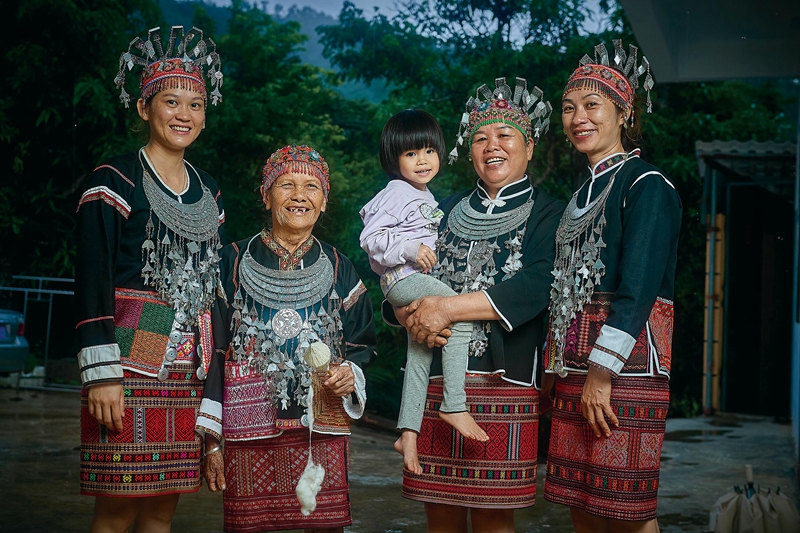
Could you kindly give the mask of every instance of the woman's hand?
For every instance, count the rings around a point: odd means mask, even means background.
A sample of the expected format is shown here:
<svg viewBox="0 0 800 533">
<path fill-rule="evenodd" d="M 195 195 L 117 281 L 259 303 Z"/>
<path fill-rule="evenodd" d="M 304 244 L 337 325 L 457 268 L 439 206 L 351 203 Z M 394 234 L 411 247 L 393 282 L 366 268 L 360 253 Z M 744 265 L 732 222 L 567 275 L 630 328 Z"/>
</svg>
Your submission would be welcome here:
<svg viewBox="0 0 800 533">
<path fill-rule="evenodd" d="M 449 329 L 453 322 L 450 317 L 447 298 L 438 296 L 430 296 L 414 301 L 404 309 L 411 314 L 406 321 L 406 325 L 412 339 L 421 344 L 425 344 L 430 348 L 441 344 L 437 344 L 437 337 L 449 337 Z M 446 335 L 444 335 L 445 330 L 448 330 Z"/>
<path fill-rule="evenodd" d="M 323 382 L 324 387 L 337 396 L 342 397 L 347 396 L 355 391 L 355 380 L 353 372 L 349 365 L 342 365 L 331 368 L 328 372 L 329 378 Z"/>
<path fill-rule="evenodd" d="M 203 473 L 210 491 L 215 492 L 226 489 L 224 470 L 224 455 L 218 440 L 211 435 L 207 434 L 205 438 L 205 445 Z"/>
<path fill-rule="evenodd" d="M 610 405 L 611 389 L 611 375 L 595 367 L 590 366 L 582 392 L 581 401 L 582 412 L 592 429 L 596 437 L 603 435 L 610 438 L 611 432 L 606 419 L 618 428 L 619 422 Z"/>
<path fill-rule="evenodd" d="M 88 396 L 88 413 L 97 420 L 99 424 L 106 426 L 110 430 L 123 431 L 122 417 L 124 417 L 125 407 L 123 389 L 121 383 L 117 382 L 111 383 L 99 383 L 89 387 Z"/>
<path fill-rule="evenodd" d="M 393 311 L 400 325 L 405 325 L 406 329 L 410 331 L 410 327 L 408 324 L 408 317 L 411 317 L 410 309 L 416 309 L 417 302 L 414 302 L 408 306 L 399 307 L 393 306 Z M 451 330 L 448 328 L 439 332 L 435 340 L 434 346 L 439 347 L 445 346 L 451 334 Z"/>
</svg>

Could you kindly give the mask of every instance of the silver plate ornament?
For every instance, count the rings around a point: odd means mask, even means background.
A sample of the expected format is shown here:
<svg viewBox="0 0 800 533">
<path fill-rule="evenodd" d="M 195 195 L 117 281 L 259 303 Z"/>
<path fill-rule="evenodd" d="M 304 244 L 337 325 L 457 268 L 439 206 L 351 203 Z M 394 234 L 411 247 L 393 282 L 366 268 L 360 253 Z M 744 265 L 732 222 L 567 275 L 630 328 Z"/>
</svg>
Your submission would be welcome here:
<svg viewBox="0 0 800 533">
<path fill-rule="evenodd" d="M 302 329 L 303 323 L 302 319 L 298 312 L 292 309 L 280 309 L 272 319 L 272 328 L 275 333 L 286 339 L 294 338 L 299 334 Z"/>
<path fill-rule="evenodd" d="M 197 378 L 202 381 L 206 379 L 207 375 L 207 374 L 203 366 L 201 366 L 197 368 L 196 373 Z"/>
<path fill-rule="evenodd" d="M 163 367 L 159 370 L 159 371 L 157 375 L 158 380 L 163 382 L 164 381 L 168 378 L 169 373 L 167 369 Z"/>
</svg>

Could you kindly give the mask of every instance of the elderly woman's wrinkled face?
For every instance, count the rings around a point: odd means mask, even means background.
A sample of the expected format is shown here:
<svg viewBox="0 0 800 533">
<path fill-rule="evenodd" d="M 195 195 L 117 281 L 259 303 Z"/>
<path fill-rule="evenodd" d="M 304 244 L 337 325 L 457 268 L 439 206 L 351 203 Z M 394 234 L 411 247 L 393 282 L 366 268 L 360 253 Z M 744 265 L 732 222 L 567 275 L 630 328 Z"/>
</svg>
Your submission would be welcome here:
<svg viewBox="0 0 800 533">
<path fill-rule="evenodd" d="M 496 194 L 501 188 L 524 178 L 528 163 L 532 157 L 534 145 L 533 141 L 526 141 L 522 133 L 516 128 L 504 123 L 492 123 L 479 128 L 472 136 L 471 156 L 475 170 L 484 183 L 487 191 L 492 195 Z"/>
<path fill-rule="evenodd" d="M 319 218 L 326 208 L 326 201 L 321 183 L 316 177 L 301 173 L 289 173 L 279 176 L 269 189 L 263 193 L 264 202 L 267 210 L 271 210 L 272 224 L 273 230 L 283 230 L 301 232 L 306 231 L 310 232 Z"/>
</svg>

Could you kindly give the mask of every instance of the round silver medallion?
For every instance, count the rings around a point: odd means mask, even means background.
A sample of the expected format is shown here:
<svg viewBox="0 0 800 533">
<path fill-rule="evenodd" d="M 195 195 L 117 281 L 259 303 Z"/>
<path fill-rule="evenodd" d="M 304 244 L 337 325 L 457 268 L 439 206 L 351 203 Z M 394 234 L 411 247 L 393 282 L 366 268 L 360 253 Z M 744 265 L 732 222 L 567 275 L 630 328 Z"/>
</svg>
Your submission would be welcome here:
<svg viewBox="0 0 800 533">
<path fill-rule="evenodd" d="M 177 344 L 178 343 L 182 340 L 183 336 L 181 332 L 177 330 L 173 330 L 169 335 L 169 340 L 173 343 Z"/>
<path fill-rule="evenodd" d="M 169 347 L 165 352 L 164 359 L 165 357 L 166 361 L 171 362 L 175 361 L 175 360 L 177 356 L 177 352 L 176 348 L 172 347 Z"/>
<path fill-rule="evenodd" d="M 196 375 L 199 380 L 204 380 L 207 376 L 207 374 L 203 366 L 199 366 L 196 371 Z"/>
<path fill-rule="evenodd" d="M 202 345 L 201 344 L 197 344 L 195 348 L 197 356 L 202 359 L 203 353 Z"/>
<path fill-rule="evenodd" d="M 175 313 L 175 319 L 178 323 L 183 324 L 187 321 L 187 317 L 185 312 L 181 310 Z"/>
<path fill-rule="evenodd" d="M 300 419 L 300 422 L 302 426 L 307 427 L 309 426 L 309 418 L 307 414 L 303 414 Z"/>
<path fill-rule="evenodd" d="M 159 371 L 157 375 L 158 380 L 163 382 L 167 379 L 169 374 L 167 369 L 163 367 L 159 370 Z"/>
<path fill-rule="evenodd" d="M 275 333 L 286 339 L 294 338 L 299 334 L 303 326 L 303 322 L 298 312 L 292 309 L 280 309 L 272 319 L 272 327 Z"/>
</svg>

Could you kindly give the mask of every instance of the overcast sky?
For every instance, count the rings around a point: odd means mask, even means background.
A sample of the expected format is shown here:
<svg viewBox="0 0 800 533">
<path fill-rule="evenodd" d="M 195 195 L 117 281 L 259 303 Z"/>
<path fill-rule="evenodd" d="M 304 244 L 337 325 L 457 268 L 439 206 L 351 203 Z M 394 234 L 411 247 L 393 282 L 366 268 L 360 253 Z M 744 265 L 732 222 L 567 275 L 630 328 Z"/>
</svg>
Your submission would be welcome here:
<svg viewBox="0 0 800 533">
<path fill-rule="evenodd" d="M 338 17 L 345 0 L 270 0 L 267 3 L 267 12 L 272 13 L 276 4 L 281 4 L 286 10 L 293 5 L 300 7 L 308 6 L 318 11 L 326 13 L 334 17 Z M 350 0 L 354 5 L 363 10 L 365 15 L 369 16 L 373 11 L 377 6 L 383 14 L 392 14 L 394 11 L 395 0 Z M 205 0 L 218 5 L 230 5 L 230 0 Z M 262 5 L 262 0 L 248 0 L 251 4 Z"/>
</svg>

